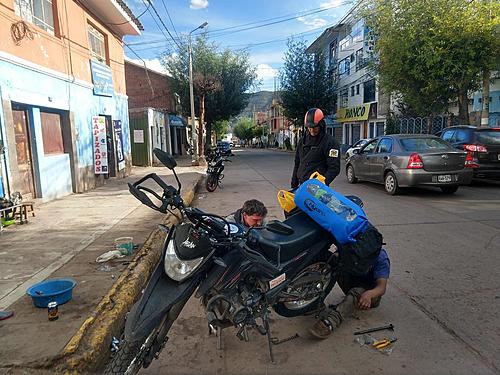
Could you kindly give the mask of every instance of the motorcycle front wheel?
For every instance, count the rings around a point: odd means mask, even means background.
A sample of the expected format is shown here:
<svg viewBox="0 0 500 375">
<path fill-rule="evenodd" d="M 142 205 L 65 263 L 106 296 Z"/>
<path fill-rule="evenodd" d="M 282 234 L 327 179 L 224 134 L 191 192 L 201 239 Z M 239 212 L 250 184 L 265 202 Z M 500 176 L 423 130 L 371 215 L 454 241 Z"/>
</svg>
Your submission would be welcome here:
<svg viewBox="0 0 500 375">
<path fill-rule="evenodd" d="M 216 190 L 218 183 L 218 179 L 217 175 L 213 174 L 208 174 L 206 180 L 206 189 L 208 192 L 212 192 Z"/>
<path fill-rule="evenodd" d="M 112 359 L 108 364 L 105 369 L 104 374 L 108 375 L 115 374 L 119 374 L 134 375 L 138 373 L 142 366 L 142 362 L 138 357 L 142 344 L 142 342 L 137 341 L 133 342 L 129 342 L 124 339 L 120 344 L 118 351 L 115 354 Z"/>
</svg>

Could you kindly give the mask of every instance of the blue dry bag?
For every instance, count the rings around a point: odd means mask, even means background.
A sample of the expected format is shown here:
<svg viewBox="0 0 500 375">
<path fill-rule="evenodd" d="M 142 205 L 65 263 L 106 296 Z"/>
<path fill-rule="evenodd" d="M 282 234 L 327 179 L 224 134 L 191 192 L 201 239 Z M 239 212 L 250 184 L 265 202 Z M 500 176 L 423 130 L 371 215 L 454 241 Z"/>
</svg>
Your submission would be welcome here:
<svg viewBox="0 0 500 375">
<path fill-rule="evenodd" d="M 302 184 L 295 193 L 294 201 L 297 206 L 311 217 L 316 222 L 334 236 L 339 244 L 343 245 L 350 242 L 355 242 L 356 235 L 368 227 L 369 223 L 362 208 L 341 194 L 334 191 L 317 179 L 310 179 Z"/>
</svg>

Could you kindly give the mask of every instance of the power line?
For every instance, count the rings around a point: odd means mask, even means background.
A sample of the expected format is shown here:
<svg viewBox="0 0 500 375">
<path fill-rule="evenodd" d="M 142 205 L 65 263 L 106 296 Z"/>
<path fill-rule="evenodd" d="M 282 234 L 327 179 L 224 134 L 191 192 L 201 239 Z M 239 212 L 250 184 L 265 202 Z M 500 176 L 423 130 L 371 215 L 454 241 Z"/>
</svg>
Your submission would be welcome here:
<svg viewBox="0 0 500 375">
<path fill-rule="evenodd" d="M 164 40 L 169 42 L 171 46 L 173 46 L 169 40 L 169 39 L 163 30 L 160 26 L 153 14 L 149 8 L 148 6 L 148 11 L 150 14 L 153 20 L 157 26 L 158 28 L 165 38 L 166 39 Z M 146 0 L 142 0 L 145 5 L 149 5 L 146 2 Z M 152 5 L 153 4 L 149 1 L 151 0 L 147 0 L 150 5 Z"/>
<path fill-rule="evenodd" d="M 143 62 L 145 72 L 148 82 L 148 84 L 151 90 L 152 97 L 154 97 L 155 93 L 149 76 L 148 71 L 146 64 L 146 62 L 129 46 L 124 40 L 123 43 L 137 58 Z"/>
<path fill-rule="evenodd" d="M 166 12 L 171 24 L 178 39 L 180 39 L 179 35 L 172 20 L 168 10 L 166 6 L 166 4 L 164 0 L 161 0 Z"/>
<path fill-rule="evenodd" d="M 147 2 L 148 2 L 161 23 L 169 35 L 173 42 L 177 45 L 179 49 L 182 49 L 181 45 L 177 42 L 170 32 L 168 28 L 163 21 L 158 12 L 153 4 L 151 0 L 147 0 Z M 146 1 L 146 0 L 142 0 L 143 2 Z"/>
</svg>

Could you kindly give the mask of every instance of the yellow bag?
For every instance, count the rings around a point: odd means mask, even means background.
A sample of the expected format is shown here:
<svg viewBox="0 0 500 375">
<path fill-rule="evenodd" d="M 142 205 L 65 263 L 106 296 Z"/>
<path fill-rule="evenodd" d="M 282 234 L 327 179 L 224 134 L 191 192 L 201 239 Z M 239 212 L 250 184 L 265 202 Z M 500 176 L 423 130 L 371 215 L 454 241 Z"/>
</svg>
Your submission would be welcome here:
<svg viewBox="0 0 500 375">
<path fill-rule="evenodd" d="M 296 206 L 294 200 L 294 198 L 295 194 L 291 192 L 284 190 L 279 190 L 277 195 L 278 201 L 283 210 L 288 213 L 292 211 Z M 323 183 L 325 183 L 325 177 L 320 174 L 320 173 L 316 171 L 316 172 L 312 173 L 310 177 L 310 179 L 317 179 Z"/>
<path fill-rule="evenodd" d="M 288 191 L 284 190 L 279 190 L 277 195 L 278 201 L 283 210 L 287 212 L 287 213 L 293 210 L 296 206 L 294 202 L 294 194 Z"/>
</svg>

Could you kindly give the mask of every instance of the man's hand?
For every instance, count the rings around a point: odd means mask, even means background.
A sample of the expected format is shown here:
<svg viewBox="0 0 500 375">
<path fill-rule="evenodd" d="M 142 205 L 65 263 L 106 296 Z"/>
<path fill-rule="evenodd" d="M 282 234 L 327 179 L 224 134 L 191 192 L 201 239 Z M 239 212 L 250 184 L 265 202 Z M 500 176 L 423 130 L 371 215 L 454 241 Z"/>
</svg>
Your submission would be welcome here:
<svg viewBox="0 0 500 375">
<path fill-rule="evenodd" d="M 362 310 L 366 310 L 371 308 L 372 295 L 371 290 L 368 290 L 361 294 L 358 301 L 358 308 Z"/>
</svg>

